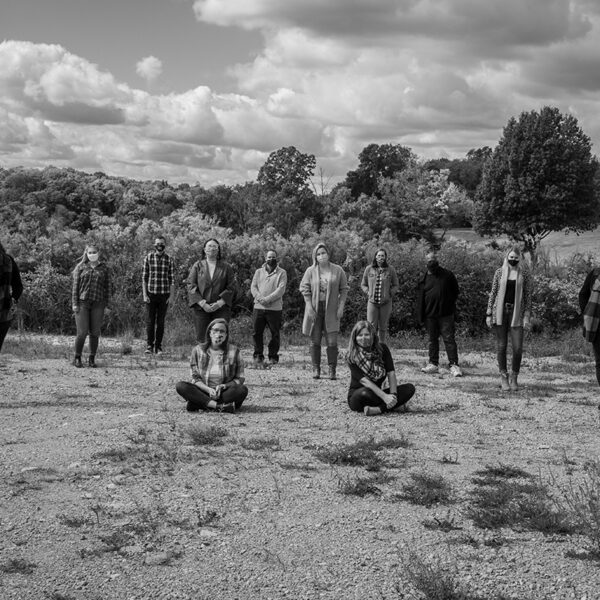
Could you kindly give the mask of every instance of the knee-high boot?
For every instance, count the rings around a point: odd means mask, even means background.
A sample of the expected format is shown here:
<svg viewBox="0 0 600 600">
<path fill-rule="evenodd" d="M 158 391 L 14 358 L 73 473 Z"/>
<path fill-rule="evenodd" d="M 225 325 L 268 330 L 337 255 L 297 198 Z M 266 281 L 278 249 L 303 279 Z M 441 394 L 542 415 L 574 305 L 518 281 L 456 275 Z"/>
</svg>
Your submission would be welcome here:
<svg viewBox="0 0 600 600">
<path fill-rule="evenodd" d="M 327 349 L 328 369 L 329 379 L 333 380 L 337 380 L 336 371 L 338 355 L 338 346 L 328 346 Z"/>
<path fill-rule="evenodd" d="M 313 379 L 319 379 L 320 377 L 321 349 L 321 346 L 312 344 L 311 347 L 310 352 L 313 371 Z"/>
</svg>

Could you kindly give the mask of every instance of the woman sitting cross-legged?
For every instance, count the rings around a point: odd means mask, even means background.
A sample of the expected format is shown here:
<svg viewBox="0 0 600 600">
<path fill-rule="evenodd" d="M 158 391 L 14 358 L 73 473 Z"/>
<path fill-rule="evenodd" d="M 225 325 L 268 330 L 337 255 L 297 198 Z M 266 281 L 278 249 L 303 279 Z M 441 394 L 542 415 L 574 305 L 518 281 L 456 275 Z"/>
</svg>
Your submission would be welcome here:
<svg viewBox="0 0 600 600">
<path fill-rule="evenodd" d="M 209 323 L 207 330 L 205 342 L 197 345 L 193 348 L 190 360 L 192 382 L 181 381 L 176 384 L 176 392 L 187 401 L 187 410 L 192 412 L 200 410 L 214 410 L 232 413 L 239 409 L 246 398 L 249 390 L 244 384 L 244 366 L 239 348 L 229 342 L 229 327 L 226 319 L 218 318 Z"/>
<path fill-rule="evenodd" d="M 384 344 L 380 343 L 374 326 L 369 321 L 359 321 L 352 330 L 349 344 L 348 359 L 351 375 L 350 387 L 348 394 L 348 404 L 352 411 L 361 412 L 368 416 L 381 414 L 396 409 L 405 404 L 415 393 L 415 386 L 409 383 L 398 385 L 393 361 L 389 348 Z M 389 388 L 381 389 L 386 377 L 389 383 Z"/>
</svg>

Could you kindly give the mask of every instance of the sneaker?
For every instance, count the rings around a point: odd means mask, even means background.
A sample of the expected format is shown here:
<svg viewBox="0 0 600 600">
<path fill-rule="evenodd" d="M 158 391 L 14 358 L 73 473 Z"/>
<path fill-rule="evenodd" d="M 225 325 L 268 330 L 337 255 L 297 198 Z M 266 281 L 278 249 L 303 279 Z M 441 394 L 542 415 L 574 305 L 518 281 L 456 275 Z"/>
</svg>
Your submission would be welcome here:
<svg viewBox="0 0 600 600">
<path fill-rule="evenodd" d="M 230 403 L 226 403 L 219 405 L 219 412 L 231 413 L 235 413 L 236 409 L 235 403 L 231 402 Z"/>
<path fill-rule="evenodd" d="M 276 359 L 270 358 L 269 361 L 269 365 L 274 366 L 278 364 L 278 360 Z"/>
<path fill-rule="evenodd" d="M 155 353 L 157 357 L 158 356 L 162 356 L 163 354 L 163 353 L 162 349 L 156 349 Z"/>
<path fill-rule="evenodd" d="M 153 354 L 153 348 L 150 346 L 148 346 L 145 351 L 145 354 Z"/>
<path fill-rule="evenodd" d="M 264 359 L 258 358 L 260 357 L 255 357 L 253 360 L 254 367 L 258 369 L 264 369 L 265 367 Z"/>
<path fill-rule="evenodd" d="M 432 363 L 428 363 L 425 367 L 421 368 L 422 373 L 432 374 L 439 373 L 439 366 Z"/>
<path fill-rule="evenodd" d="M 378 407 L 366 406 L 364 408 L 364 412 L 365 416 L 373 416 L 382 414 L 382 410 Z"/>
<path fill-rule="evenodd" d="M 463 375 L 462 371 L 458 365 L 455 364 L 450 366 L 450 373 L 455 377 L 462 377 Z"/>
</svg>

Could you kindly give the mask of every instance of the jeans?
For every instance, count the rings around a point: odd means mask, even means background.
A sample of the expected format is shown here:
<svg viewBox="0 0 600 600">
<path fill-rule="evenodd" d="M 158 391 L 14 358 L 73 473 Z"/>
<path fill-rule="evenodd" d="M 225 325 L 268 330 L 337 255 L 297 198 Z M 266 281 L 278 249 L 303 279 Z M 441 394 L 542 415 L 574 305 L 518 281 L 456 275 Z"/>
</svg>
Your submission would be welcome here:
<svg viewBox="0 0 600 600">
<path fill-rule="evenodd" d="M 511 371 L 519 374 L 522 357 L 523 343 L 523 326 L 511 327 L 510 324 L 512 317 L 512 309 L 504 312 L 501 326 L 496 324 L 495 328 L 497 343 L 497 360 L 500 373 L 507 374 L 507 351 L 509 331 L 512 345 L 512 360 Z"/>
<path fill-rule="evenodd" d="M 1 350 L 8 331 L 10 327 L 11 321 L 4 321 L 0 322 L 0 352 Z"/>
<path fill-rule="evenodd" d="M 348 403 L 351 410 L 358 412 L 362 412 L 366 406 L 379 407 L 383 413 L 389 410 L 384 401 L 380 398 L 370 389 L 365 387 L 357 388 L 349 397 Z M 394 410 L 405 404 L 415 394 L 415 388 L 413 384 L 408 383 L 397 386 L 397 394 L 398 402 L 392 410 Z M 389 394 L 389 388 L 382 391 Z"/>
<path fill-rule="evenodd" d="M 105 307 L 102 302 L 89 302 L 85 301 L 80 304 L 79 310 L 75 315 L 77 334 L 75 342 L 75 356 L 80 357 L 82 353 L 86 338 L 89 333 L 89 343 L 90 355 L 95 356 L 97 351 L 102 321 Z"/>
<path fill-rule="evenodd" d="M 229 306 L 225 305 L 213 312 L 207 312 L 197 305 L 193 305 L 193 317 L 196 334 L 196 339 L 198 343 L 205 342 L 206 340 L 206 331 L 211 321 L 218 318 L 222 318 L 229 322 L 231 315 L 231 310 Z"/>
<path fill-rule="evenodd" d="M 596 334 L 596 338 L 593 343 L 593 347 L 595 358 L 596 375 L 598 383 L 600 387 L 600 331 Z"/>
<path fill-rule="evenodd" d="M 176 384 L 176 392 L 187 401 L 187 410 L 191 412 L 201 409 L 206 410 L 211 399 L 209 395 L 192 383 L 181 381 Z M 235 384 L 224 390 L 218 400 L 214 400 L 219 404 L 225 404 L 233 402 L 238 410 L 241 407 L 248 394 L 248 389 L 245 385 L 239 384 Z"/>
<path fill-rule="evenodd" d="M 265 327 L 268 327 L 271 337 L 268 347 L 268 357 L 271 361 L 278 362 L 280 358 L 278 354 L 280 347 L 280 332 L 282 321 L 282 311 L 267 310 L 261 309 L 253 309 L 253 338 L 254 348 L 253 359 L 264 360 L 264 345 L 263 338 Z"/>
<path fill-rule="evenodd" d="M 376 304 L 369 301 L 367 305 L 367 320 L 374 325 L 378 333 L 380 342 L 385 343 L 387 335 L 388 328 L 392 307 L 392 302 L 390 301 L 381 305 Z"/>
<path fill-rule="evenodd" d="M 441 335 L 443 340 L 450 366 L 454 365 L 458 365 L 458 356 L 457 345 L 455 339 L 455 324 L 453 315 L 442 317 L 425 317 L 425 325 L 427 330 L 429 341 L 428 352 L 429 350 L 429 363 L 439 366 L 439 336 Z"/>
<path fill-rule="evenodd" d="M 320 346 L 323 334 L 325 334 L 328 347 L 337 347 L 337 342 L 338 332 L 327 332 L 325 324 L 325 301 L 320 301 L 317 308 L 317 312 L 314 323 L 311 336 L 311 341 L 314 346 Z"/>
<path fill-rule="evenodd" d="M 148 293 L 149 301 L 146 305 L 146 320 L 147 348 L 155 350 L 162 350 L 162 344 L 164 332 L 164 326 L 168 305 L 169 294 L 154 294 Z"/>
</svg>

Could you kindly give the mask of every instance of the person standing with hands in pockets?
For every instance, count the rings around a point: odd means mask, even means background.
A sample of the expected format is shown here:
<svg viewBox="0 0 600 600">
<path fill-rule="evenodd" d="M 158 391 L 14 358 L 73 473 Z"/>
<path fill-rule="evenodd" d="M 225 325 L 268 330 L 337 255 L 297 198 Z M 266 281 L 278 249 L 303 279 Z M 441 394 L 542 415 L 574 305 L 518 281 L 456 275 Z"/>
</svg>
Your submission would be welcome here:
<svg viewBox="0 0 600 600">
<path fill-rule="evenodd" d="M 146 323 L 147 341 L 146 354 L 152 354 L 161 355 L 165 319 L 168 307 L 173 302 L 175 291 L 175 285 L 174 278 L 175 268 L 173 259 L 165 252 L 166 242 L 164 236 L 157 236 L 154 243 L 154 251 L 148 253 L 144 260 L 143 266 L 142 283 L 143 300 L 146 306 Z"/>
<path fill-rule="evenodd" d="M 282 321 L 283 296 L 287 285 L 287 272 L 277 264 L 277 252 L 271 249 L 266 253 L 265 262 L 254 274 L 251 285 L 251 292 L 254 299 L 253 320 L 254 364 L 259 367 L 264 367 L 264 343 L 263 338 L 265 327 L 269 328 L 271 337 L 268 347 L 268 358 L 271 365 L 279 363 L 280 333 Z"/>
</svg>

